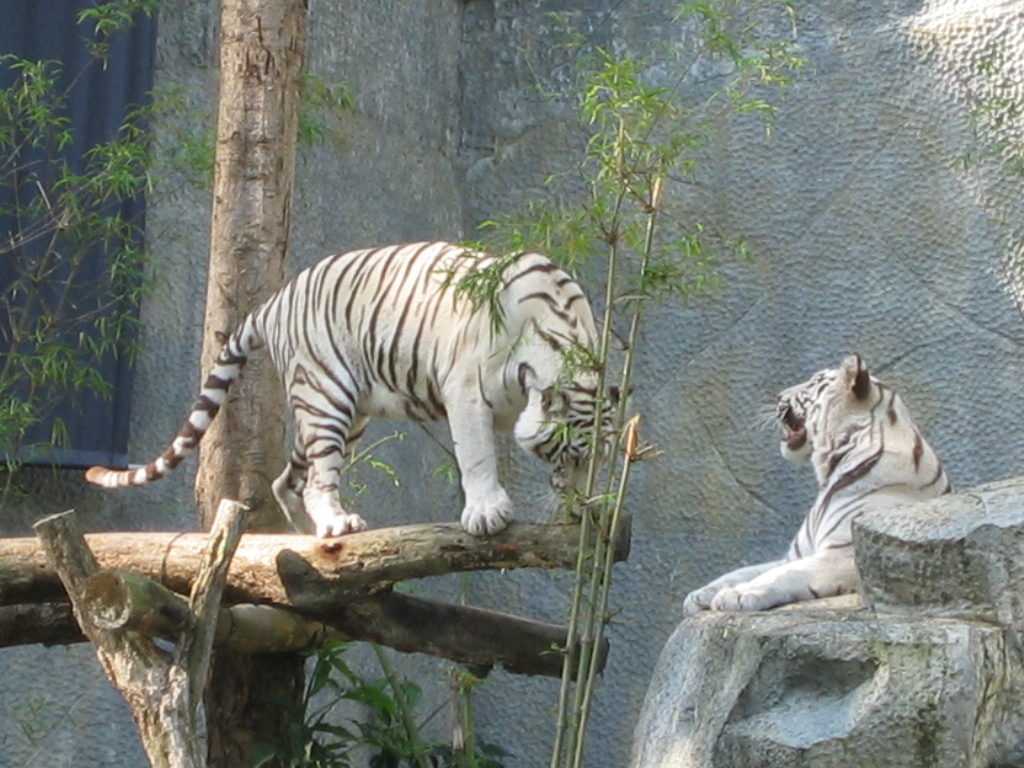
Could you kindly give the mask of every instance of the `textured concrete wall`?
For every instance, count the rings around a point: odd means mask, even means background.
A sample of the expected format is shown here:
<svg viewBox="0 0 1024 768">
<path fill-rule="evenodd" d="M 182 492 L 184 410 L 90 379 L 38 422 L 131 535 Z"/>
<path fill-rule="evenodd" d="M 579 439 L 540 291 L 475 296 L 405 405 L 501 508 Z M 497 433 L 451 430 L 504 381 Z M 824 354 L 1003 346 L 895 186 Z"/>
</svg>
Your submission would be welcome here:
<svg viewBox="0 0 1024 768">
<path fill-rule="evenodd" d="M 633 556 L 617 573 L 611 661 L 598 696 L 588 766 L 614 768 L 626 763 L 634 723 L 658 650 L 677 622 L 685 593 L 727 569 L 780 554 L 814 494 L 807 468 L 783 465 L 772 436 L 758 427 L 760 410 L 782 388 L 856 350 L 903 394 L 960 487 L 1024 472 L 1022 323 L 1004 275 L 1015 259 L 1013 218 L 1022 212 L 1016 182 L 997 158 L 964 166 L 956 160 L 977 145 L 968 118 L 974 94 L 991 86 L 977 67 L 997 49 L 1019 68 L 1024 12 L 1020 2 L 822 0 L 799 4 L 798 43 L 811 63 L 784 102 L 770 138 L 749 118 L 723 123 L 707 153 L 704 178 L 672 201 L 671 217 L 710 216 L 725 233 L 749 237 L 753 260 L 727 268 L 725 288 L 712 301 L 654 308 L 640 350 L 634 404 L 647 415 L 645 436 L 665 451 L 663 459 L 639 467 L 629 501 L 635 518 Z M 640 0 L 623 3 L 506 0 L 331 2 L 311 2 L 310 58 L 313 71 L 350 82 L 358 107 L 338 124 L 344 140 L 305 151 L 300 163 L 293 231 L 293 269 L 335 250 L 382 242 L 471 235 L 475 224 L 544 194 L 544 177 L 569 163 L 578 139 L 568 105 L 543 98 L 535 86 L 563 87 L 568 75 L 546 12 L 558 10 L 595 43 L 622 52 L 658 58 L 649 75 L 666 83 L 694 46 L 665 4 Z M 159 450 L 176 429 L 197 385 L 208 208 L 207 194 L 172 178 L 155 189 L 149 221 L 157 288 L 144 307 L 146 334 L 137 379 L 131 453 L 139 461 Z M 78 755 L 135 739 L 122 707 L 92 671 L 82 672 L 86 650 L 3 652 L 0 712 L 52 697 L 43 669 L 60 668 L 74 718 L 47 704 L 36 719 Z M 476 699 L 481 736 L 516 752 L 515 766 L 537 766 L 547 758 L 556 683 L 495 674 Z M 456 492 L 433 472 L 445 455 L 416 429 L 405 442 L 381 450 L 404 478 L 399 488 L 378 480 L 357 505 L 371 523 L 457 517 Z M 161 84 L 184 83 L 194 107 L 209 110 L 215 93 L 213 4 L 168 0 L 162 9 L 158 77 Z M 191 528 L 191 466 L 162 484 L 106 499 L 72 481 L 58 503 L 87 509 L 96 527 Z M 473 602 L 540 618 L 560 619 L 566 611 L 568 580 L 541 573 L 473 576 L 469 585 Z M 522 517 L 529 518 L 545 496 L 542 466 L 512 454 L 505 468 Z M 0 718 L 0 765 L 81 764 L 47 750 L 35 757 L 15 718 Z M 54 511 L 49 499 L 4 516 L 19 533 L 38 510 Z M 434 676 L 427 694 L 440 697 L 444 688 L 433 662 L 415 662 L 417 671 Z M 425 589 L 452 598 L 460 587 L 453 578 Z"/>
</svg>

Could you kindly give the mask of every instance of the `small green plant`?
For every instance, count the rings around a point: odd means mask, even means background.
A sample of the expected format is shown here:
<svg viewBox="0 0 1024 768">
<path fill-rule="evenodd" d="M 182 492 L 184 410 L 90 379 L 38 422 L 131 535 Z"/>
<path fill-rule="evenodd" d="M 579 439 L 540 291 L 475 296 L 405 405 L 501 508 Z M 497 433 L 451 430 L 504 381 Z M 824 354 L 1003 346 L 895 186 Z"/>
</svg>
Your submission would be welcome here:
<svg viewBox="0 0 1024 768">
<path fill-rule="evenodd" d="M 134 354 L 138 303 L 146 288 L 140 221 L 132 219 L 129 204 L 149 188 L 153 156 L 146 125 L 149 113 L 145 107 L 129 107 L 115 136 L 74 156 L 69 151 L 76 140 L 68 114 L 69 91 L 80 73 L 70 73 L 72 86 L 65 86 L 66 74 L 60 62 L 28 60 L 5 54 L 0 61 L 8 86 L 0 91 L 0 213 L 7 226 L 0 248 L 0 306 L 0 452 L 5 472 L 5 493 L 10 491 L 21 455 L 45 456 L 51 448 L 66 444 L 67 428 L 55 414 L 59 402 L 84 391 L 108 396 L 111 387 L 99 368 L 106 359 Z M 156 0 L 113 0 L 80 11 L 77 22 L 92 31 L 89 43 L 93 59 L 87 66 L 103 66 L 110 36 L 156 8 Z M 50 424 L 49 435 L 37 435 L 40 424 Z"/>
<path fill-rule="evenodd" d="M 374 645 L 383 676 L 369 681 L 350 667 L 345 658 L 348 643 L 334 643 L 311 653 L 313 662 L 299 707 L 292 714 L 286 742 L 264 746 L 254 768 L 275 761 L 284 768 L 349 768 L 357 757 L 364 759 L 368 751 L 368 768 L 503 768 L 500 760 L 509 754 L 494 745 L 477 744 L 471 762 L 459 762 L 460 751 L 444 744 L 423 740 L 421 729 L 448 704 L 443 702 L 419 722 L 415 716 L 422 695 L 419 687 L 396 673 L 386 652 Z M 344 705 L 357 705 L 366 715 L 358 719 L 338 715 Z"/>
<path fill-rule="evenodd" d="M 104 60 L 108 57 L 110 37 L 119 31 L 134 24 L 139 15 L 153 15 L 159 6 L 159 0 L 107 0 L 107 2 L 98 2 L 93 7 L 82 9 L 78 14 L 78 23 L 84 25 L 92 25 L 92 39 L 90 43 L 90 50 L 93 57 L 99 60 Z"/>
<path fill-rule="evenodd" d="M 520 257 L 518 252 L 507 251 L 499 256 L 486 258 L 476 261 L 475 248 L 464 257 L 471 262 L 471 267 L 456 280 L 455 271 L 447 273 L 445 284 L 446 288 L 454 279 L 454 294 L 457 299 L 468 299 L 475 308 L 487 307 L 492 335 L 500 333 L 505 321 L 504 311 L 500 299 L 500 291 L 504 284 L 504 271 Z"/>
<path fill-rule="evenodd" d="M 47 730 L 47 711 L 50 702 L 37 698 L 33 698 L 21 703 L 16 704 L 12 708 L 11 716 L 17 724 L 25 743 L 33 748 L 37 748 L 44 742 Z"/>
<path fill-rule="evenodd" d="M 966 168 L 994 158 L 1012 176 L 1024 176 L 1024 130 L 1021 125 L 1021 118 L 1024 113 L 1024 99 L 1020 94 L 1018 84 L 1012 73 L 1012 64 L 1001 47 L 992 45 L 979 60 L 970 94 L 971 107 L 969 115 L 974 140 L 960 156 L 959 161 Z"/>
<path fill-rule="evenodd" d="M 372 443 L 361 448 L 348 458 L 344 474 L 348 490 L 355 495 L 360 495 L 368 489 L 368 485 L 360 481 L 350 470 L 360 465 L 365 465 L 380 473 L 385 477 L 396 487 L 400 485 L 400 480 L 397 471 L 389 464 L 375 457 L 374 452 L 383 445 L 392 441 L 402 442 L 405 438 L 405 432 L 395 431 L 376 440 Z M 343 499 L 350 502 L 351 498 Z"/>
<path fill-rule="evenodd" d="M 153 158 L 152 172 L 157 175 L 179 173 L 195 188 L 205 189 L 213 185 L 216 133 L 212 115 L 192 105 L 189 92 L 184 86 L 172 83 L 154 91 L 151 105 L 146 109 L 166 136 L 158 153 Z M 299 114 L 297 124 L 297 142 L 301 157 L 302 150 L 327 142 L 337 144 L 344 140 L 338 124 L 338 119 L 346 112 L 354 109 L 354 101 L 348 85 L 343 82 L 331 82 L 319 75 L 305 70 L 301 73 Z"/>
<path fill-rule="evenodd" d="M 968 97 L 971 137 L 957 161 L 964 171 L 991 169 L 996 171 L 995 177 L 984 184 L 984 204 L 989 220 L 1002 235 L 1003 248 L 1001 269 L 1007 290 L 1015 301 L 1019 312 L 1024 316 L 1024 241 L 1019 226 L 1021 211 L 1020 181 L 1024 176 L 1024 128 L 1021 118 L 1024 113 L 1024 98 L 1020 92 L 1019 61 L 1006 53 L 1002 44 L 992 44 L 978 61 L 974 75 L 969 84 Z"/>
<path fill-rule="evenodd" d="M 330 140 L 336 143 L 342 141 L 342 135 L 332 118 L 336 119 L 355 107 L 355 101 L 347 83 L 341 82 L 331 82 L 317 74 L 304 70 L 301 77 L 300 88 L 300 112 L 298 122 L 298 142 L 300 147 L 310 146 Z"/>
</svg>

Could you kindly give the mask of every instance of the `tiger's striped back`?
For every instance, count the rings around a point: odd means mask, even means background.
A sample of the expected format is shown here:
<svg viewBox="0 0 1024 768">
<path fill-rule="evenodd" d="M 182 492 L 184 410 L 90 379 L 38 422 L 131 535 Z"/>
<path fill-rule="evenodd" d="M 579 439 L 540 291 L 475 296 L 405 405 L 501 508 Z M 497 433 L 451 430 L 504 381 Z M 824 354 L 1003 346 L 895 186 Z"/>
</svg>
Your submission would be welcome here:
<svg viewBox="0 0 1024 768">
<path fill-rule="evenodd" d="M 589 304 L 576 281 L 541 254 L 527 253 L 507 262 L 450 243 L 436 242 L 382 247 L 333 255 L 306 269 L 244 319 L 228 340 L 183 428 L 162 455 L 142 469 L 125 471 L 91 468 L 88 480 L 107 487 L 137 486 L 164 476 L 195 448 L 252 350 L 264 344 L 282 380 L 296 424 L 296 440 L 288 466 L 274 484 L 275 497 L 290 519 L 301 528 L 308 513 L 318 535 L 328 536 L 362 528 L 362 519 L 343 510 L 338 499 L 338 474 L 370 417 L 449 420 L 467 501 L 461 520 L 476 535 L 502 529 L 511 517 L 511 502 L 498 481 L 493 432 L 513 430 L 521 446 L 553 464 L 558 476 L 573 475 L 588 454 L 595 413 L 604 399 L 597 391 L 598 374 L 593 366 L 566 366 L 576 350 L 592 356 L 597 336 Z M 475 303 L 457 289 L 465 275 L 490 268 L 497 270 L 497 289 L 490 303 Z"/>
</svg>

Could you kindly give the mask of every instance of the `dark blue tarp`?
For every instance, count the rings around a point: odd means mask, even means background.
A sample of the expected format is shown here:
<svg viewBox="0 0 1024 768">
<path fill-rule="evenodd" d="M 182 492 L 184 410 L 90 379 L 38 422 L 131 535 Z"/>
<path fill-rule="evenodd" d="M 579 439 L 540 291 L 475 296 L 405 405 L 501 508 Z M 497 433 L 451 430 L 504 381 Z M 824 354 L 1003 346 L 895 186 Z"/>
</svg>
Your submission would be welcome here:
<svg viewBox="0 0 1024 768">
<path fill-rule="evenodd" d="M 156 19 L 140 15 L 135 25 L 111 36 L 105 61 L 99 62 L 91 55 L 88 44 L 92 37 L 92 25 L 75 23 L 80 10 L 96 5 L 89 0 L 0 0 L 0 52 L 32 60 L 56 60 L 61 63 L 65 84 L 70 87 L 67 113 L 76 139 L 65 155 L 73 167 L 81 168 L 81 158 L 89 148 L 114 139 L 128 109 L 147 103 L 152 90 Z M 132 375 L 131 363 L 126 354 L 105 359 L 100 370 L 113 391 L 110 398 L 78 393 L 61 401 L 54 413 L 68 427 L 69 443 L 44 457 L 23 454 L 19 457 L 29 462 L 76 467 L 95 465 L 122 466 L 126 463 Z M 142 198 L 123 203 L 122 215 L 141 224 L 144 211 Z M 89 254 L 89 269 L 99 273 L 106 268 L 108 256 L 101 248 Z M 51 425 L 48 421 L 28 436 L 26 443 L 48 440 Z M 7 264 L 0 263 L 0 286 L 12 284 L 10 257 Z M 0 237 L 11 231 L 11 222 L 0 215 Z M 10 72 L 0 71 L 0 88 L 13 80 Z"/>
</svg>

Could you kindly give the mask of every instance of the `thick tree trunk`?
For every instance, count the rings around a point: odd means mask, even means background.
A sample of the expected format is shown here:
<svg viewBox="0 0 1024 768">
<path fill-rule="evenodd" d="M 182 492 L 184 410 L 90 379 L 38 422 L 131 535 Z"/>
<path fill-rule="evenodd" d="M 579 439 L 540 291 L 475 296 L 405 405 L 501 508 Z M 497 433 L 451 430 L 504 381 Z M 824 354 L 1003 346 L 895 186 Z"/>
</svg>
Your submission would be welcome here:
<svg viewBox="0 0 1024 768">
<path fill-rule="evenodd" d="M 305 44 L 307 0 L 222 0 L 219 114 L 203 360 L 203 371 L 208 370 L 220 347 L 217 335 L 232 330 L 242 317 L 283 283 L 295 158 L 300 75 Z M 230 401 L 204 438 L 195 489 L 203 521 L 208 524 L 219 498 L 238 498 L 252 509 L 254 530 L 279 530 L 283 523 L 269 492 L 272 479 L 283 468 L 286 444 L 281 390 L 267 357 L 258 355 L 247 366 L 245 379 L 237 384 Z M 297 701 L 302 681 L 302 658 L 218 655 L 208 697 L 211 768 L 232 768 L 252 765 L 250 734 L 237 732 L 236 723 L 258 728 L 264 735 L 283 732 L 281 700 Z"/>
<path fill-rule="evenodd" d="M 245 315 L 283 284 L 294 170 L 300 78 L 305 39 L 307 0 L 222 0 L 219 114 L 202 371 L 208 371 L 221 346 L 218 336 L 231 331 Z M 281 389 L 267 356 L 255 356 L 247 365 L 243 380 L 235 384 L 229 406 L 221 411 L 204 437 L 195 487 L 203 521 L 208 525 L 221 498 L 239 499 L 252 510 L 252 529 L 279 529 L 284 524 L 269 493 L 271 481 L 283 467 L 286 445 Z"/>
</svg>

